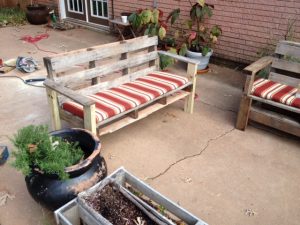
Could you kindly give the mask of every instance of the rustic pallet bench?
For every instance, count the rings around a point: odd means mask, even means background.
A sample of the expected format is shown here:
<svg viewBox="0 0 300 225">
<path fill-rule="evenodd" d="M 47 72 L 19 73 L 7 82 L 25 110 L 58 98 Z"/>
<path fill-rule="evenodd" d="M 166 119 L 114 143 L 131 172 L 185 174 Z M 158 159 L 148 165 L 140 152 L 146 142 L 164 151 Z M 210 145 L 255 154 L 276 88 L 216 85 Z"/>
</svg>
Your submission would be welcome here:
<svg viewBox="0 0 300 225">
<path fill-rule="evenodd" d="M 52 121 L 54 129 L 61 129 L 61 120 L 69 122 L 72 126 L 79 127 L 83 127 L 99 135 L 110 133 L 141 119 L 162 108 L 181 99 L 185 99 L 185 103 L 184 110 L 189 113 L 193 113 L 196 79 L 197 61 L 169 53 L 157 51 L 157 45 L 158 41 L 157 37 L 149 37 L 146 36 L 137 38 L 68 52 L 44 58 L 44 63 L 47 69 L 48 76 L 44 83 L 47 92 L 49 105 L 51 109 Z M 159 72 L 159 54 L 164 54 L 187 63 L 187 71 L 186 76 L 182 76 Z"/>
<path fill-rule="evenodd" d="M 274 57 L 267 56 L 260 59 L 254 63 L 246 67 L 244 70 L 247 74 L 251 74 L 247 78 L 243 95 L 241 101 L 236 126 L 239 130 L 245 130 L 249 119 L 257 122 L 283 131 L 300 137 L 300 99 L 297 93 L 299 93 L 300 75 L 300 43 L 285 41 L 280 41 L 277 45 L 275 52 Z M 270 72 L 267 79 L 257 79 L 258 72 L 269 66 L 270 68 Z"/>
</svg>

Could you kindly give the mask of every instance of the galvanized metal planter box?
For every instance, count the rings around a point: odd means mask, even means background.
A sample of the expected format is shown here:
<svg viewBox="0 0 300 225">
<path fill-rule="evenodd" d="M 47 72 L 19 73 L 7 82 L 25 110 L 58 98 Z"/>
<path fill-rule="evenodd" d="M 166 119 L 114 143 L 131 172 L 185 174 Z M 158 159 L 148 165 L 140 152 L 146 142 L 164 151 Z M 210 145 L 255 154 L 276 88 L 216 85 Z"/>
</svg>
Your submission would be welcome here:
<svg viewBox="0 0 300 225">
<path fill-rule="evenodd" d="M 134 176 L 123 168 L 119 168 L 119 169 L 103 180 L 91 188 L 84 192 L 80 193 L 76 199 L 70 202 L 56 211 L 55 212 L 55 216 L 58 224 L 65 225 L 80 225 L 80 220 L 86 225 L 113 225 L 92 208 L 85 202 L 84 198 L 103 188 L 108 184 L 112 182 L 116 183 L 124 191 L 129 195 L 133 203 L 139 207 L 142 211 L 146 210 L 148 215 L 155 217 L 155 221 L 161 221 L 161 224 L 175 225 L 175 223 L 158 212 L 149 205 L 127 190 L 125 185 L 128 184 L 153 201 L 157 204 L 164 207 L 166 211 L 173 216 L 181 220 L 186 224 L 191 225 L 206 225 L 208 224 L 190 213 L 170 200 L 165 197 L 155 190 Z"/>
</svg>

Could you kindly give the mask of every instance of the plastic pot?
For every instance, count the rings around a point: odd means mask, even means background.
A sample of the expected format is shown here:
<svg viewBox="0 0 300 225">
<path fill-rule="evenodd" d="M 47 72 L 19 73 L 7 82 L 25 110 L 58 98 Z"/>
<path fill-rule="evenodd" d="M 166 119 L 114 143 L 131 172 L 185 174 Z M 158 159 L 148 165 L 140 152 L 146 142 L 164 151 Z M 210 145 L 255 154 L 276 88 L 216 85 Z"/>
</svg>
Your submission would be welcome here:
<svg viewBox="0 0 300 225">
<path fill-rule="evenodd" d="M 65 129 L 52 132 L 50 134 L 54 136 L 58 136 L 70 142 L 78 142 L 85 155 L 85 159 L 79 163 L 64 169 L 69 174 L 70 178 L 66 180 L 60 180 L 57 175 L 49 174 L 44 174 L 38 171 L 33 170 L 31 175 L 25 177 L 26 185 L 29 192 L 34 199 L 39 203 L 51 210 L 54 210 L 60 207 L 76 197 L 78 193 L 88 189 L 107 176 L 107 171 L 106 164 L 104 158 L 100 156 L 101 145 L 99 139 L 94 135 L 88 131 L 83 129 L 73 128 L 75 129 Z"/>
<path fill-rule="evenodd" d="M 190 58 L 195 59 L 199 61 L 198 68 L 198 70 L 202 70 L 206 68 L 207 68 L 207 67 L 209 63 L 210 58 L 213 53 L 213 49 L 204 56 L 203 57 L 202 53 L 190 51 L 191 50 L 187 50 L 187 52 L 186 56 Z"/>
</svg>

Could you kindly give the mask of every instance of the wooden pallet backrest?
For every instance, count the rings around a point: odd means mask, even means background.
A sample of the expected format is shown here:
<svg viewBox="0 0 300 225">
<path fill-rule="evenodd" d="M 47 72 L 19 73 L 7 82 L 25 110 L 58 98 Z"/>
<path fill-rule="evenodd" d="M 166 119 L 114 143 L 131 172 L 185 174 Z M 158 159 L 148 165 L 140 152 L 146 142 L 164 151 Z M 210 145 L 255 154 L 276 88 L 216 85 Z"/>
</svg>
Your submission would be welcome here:
<svg viewBox="0 0 300 225">
<path fill-rule="evenodd" d="M 272 63 L 271 67 L 271 71 L 269 77 L 269 79 L 283 84 L 290 85 L 297 88 L 300 82 L 300 43 L 288 41 L 280 41 L 277 46 L 275 52 L 275 57 Z"/>
<path fill-rule="evenodd" d="M 76 50 L 65 53 L 58 54 L 53 56 L 44 58 L 44 63 L 47 69 L 48 77 L 65 86 L 84 94 L 89 94 L 125 83 L 131 81 L 152 71 L 158 69 L 158 58 L 157 47 L 158 41 L 157 36 L 151 37 L 144 36 L 138 38 L 96 46 L 89 48 Z M 119 73 L 121 73 L 120 77 L 115 78 Z M 116 79 L 108 79 L 111 77 Z"/>
</svg>

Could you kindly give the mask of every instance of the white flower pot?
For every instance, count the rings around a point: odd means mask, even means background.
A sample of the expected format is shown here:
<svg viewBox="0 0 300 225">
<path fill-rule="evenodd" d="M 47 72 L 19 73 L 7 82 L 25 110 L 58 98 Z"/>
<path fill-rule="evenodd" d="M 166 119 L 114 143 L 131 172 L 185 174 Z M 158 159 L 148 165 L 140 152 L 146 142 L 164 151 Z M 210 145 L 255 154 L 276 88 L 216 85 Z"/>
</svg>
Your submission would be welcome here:
<svg viewBox="0 0 300 225">
<path fill-rule="evenodd" d="M 187 50 L 187 52 L 186 56 L 190 58 L 195 59 L 199 61 L 198 68 L 198 70 L 202 70 L 206 68 L 207 68 L 210 58 L 213 53 L 213 49 L 204 56 L 203 57 L 202 53 L 195 52 Z"/>
<path fill-rule="evenodd" d="M 123 23 L 127 23 L 128 21 L 128 17 L 126 16 L 121 16 L 121 19 Z"/>
</svg>

